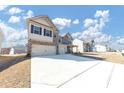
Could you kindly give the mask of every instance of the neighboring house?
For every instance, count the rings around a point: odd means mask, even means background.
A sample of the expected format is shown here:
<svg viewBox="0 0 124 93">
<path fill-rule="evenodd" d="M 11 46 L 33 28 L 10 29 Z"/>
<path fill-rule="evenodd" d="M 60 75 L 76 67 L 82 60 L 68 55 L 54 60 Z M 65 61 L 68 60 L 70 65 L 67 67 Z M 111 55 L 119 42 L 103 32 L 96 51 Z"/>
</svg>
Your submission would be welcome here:
<svg viewBox="0 0 124 93">
<path fill-rule="evenodd" d="M 73 47 L 73 53 L 78 53 L 89 52 L 93 52 L 93 42 L 91 41 L 85 41 L 77 39 L 74 39 L 72 45 L 76 47 Z"/>
<path fill-rule="evenodd" d="M 73 53 L 83 53 L 84 51 L 84 42 L 83 41 L 78 39 L 74 39 L 72 43 L 72 45 L 76 46 L 78 47 L 73 47 Z"/>
<path fill-rule="evenodd" d="M 107 47 L 104 45 L 95 45 L 93 50 L 95 51 L 93 52 L 107 52 Z"/>
<path fill-rule="evenodd" d="M 93 41 L 83 41 L 84 48 L 84 52 L 93 52 L 93 49 L 94 45 Z"/>
<path fill-rule="evenodd" d="M 70 33 L 66 33 L 63 37 L 62 35 L 62 43 L 64 44 L 71 45 L 73 40 L 72 35 L 71 37 Z"/>
<path fill-rule="evenodd" d="M 124 50 L 121 51 L 121 52 L 124 57 Z"/>
<path fill-rule="evenodd" d="M 1 54 L 9 54 L 11 49 L 12 48 L 1 48 Z"/>
<path fill-rule="evenodd" d="M 28 54 L 33 56 L 37 56 L 48 55 L 59 54 L 60 52 L 59 47 L 60 49 L 59 44 L 59 37 L 58 33 L 59 34 L 58 30 L 54 24 L 52 22 L 48 16 L 39 16 L 37 17 L 29 18 L 28 21 Z M 63 49 L 63 46 L 62 47 Z"/>
<path fill-rule="evenodd" d="M 15 54 L 15 50 L 16 49 L 12 48 L 8 47 L 10 48 L 2 48 L 1 50 L 1 54 L 9 54 L 10 55 Z"/>
<path fill-rule="evenodd" d="M 9 55 L 13 55 L 15 53 L 15 49 L 13 48 L 11 48 L 9 54 Z"/>
<path fill-rule="evenodd" d="M 65 53 L 72 53 L 72 43 L 73 39 L 71 35 L 69 34 L 71 33 L 67 33 L 63 36 L 59 36 L 59 43 L 60 49 L 59 47 L 60 53 L 62 49 L 63 50 L 64 49 Z M 63 46 L 64 48 L 61 47 Z"/>
<path fill-rule="evenodd" d="M 118 52 L 118 50 L 113 49 L 109 47 L 107 47 L 107 52 Z"/>
<path fill-rule="evenodd" d="M 20 54 L 28 52 L 25 50 L 27 50 L 26 47 L 22 46 L 13 46 L 15 47 L 2 48 L 1 49 L 1 54 L 11 54 L 9 55 L 14 54 Z"/>
</svg>

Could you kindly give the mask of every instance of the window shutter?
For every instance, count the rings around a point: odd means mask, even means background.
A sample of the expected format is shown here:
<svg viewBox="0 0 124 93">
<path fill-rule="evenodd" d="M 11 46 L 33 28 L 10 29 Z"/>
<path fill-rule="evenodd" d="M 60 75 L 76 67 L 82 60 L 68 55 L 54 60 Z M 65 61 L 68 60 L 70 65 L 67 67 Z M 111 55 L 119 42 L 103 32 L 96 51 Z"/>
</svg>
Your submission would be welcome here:
<svg viewBox="0 0 124 93">
<path fill-rule="evenodd" d="M 50 31 L 50 37 L 52 37 L 52 31 Z"/>
<path fill-rule="evenodd" d="M 44 35 L 45 37 L 46 30 L 45 28 L 44 31 Z"/>
<path fill-rule="evenodd" d="M 31 33 L 33 33 L 33 31 L 34 25 L 31 25 Z"/>
<path fill-rule="evenodd" d="M 42 35 L 42 28 L 40 26 L 40 35 Z"/>
</svg>

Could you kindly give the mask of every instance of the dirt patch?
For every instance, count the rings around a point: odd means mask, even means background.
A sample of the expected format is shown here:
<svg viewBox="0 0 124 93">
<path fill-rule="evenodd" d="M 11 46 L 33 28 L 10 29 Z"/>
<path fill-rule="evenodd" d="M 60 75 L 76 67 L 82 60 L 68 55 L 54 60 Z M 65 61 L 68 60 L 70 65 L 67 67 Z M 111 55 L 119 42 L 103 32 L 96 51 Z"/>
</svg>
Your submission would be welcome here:
<svg viewBox="0 0 124 93">
<path fill-rule="evenodd" d="M 123 57 L 120 53 L 116 52 L 107 52 L 103 53 L 93 52 L 85 52 L 80 55 L 82 56 L 89 57 L 93 57 L 91 58 L 95 57 L 94 58 L 108 61 L 116 63 L 124 64 L 124 55 Z"/>
<path fill-rule="evenodd" d="M 31 76 L 30 78 L 31 68 L 31 59 L 28 57 L 26 57 L 22 55 L 20 56 L 15 56 L 11 57 L 7 56 L 6 57 L 0 56 L 0 63 L 2 64 L 0 68 L 0 87 L 3 88 L 30 88 L 30 80 Z"/>
</svg>

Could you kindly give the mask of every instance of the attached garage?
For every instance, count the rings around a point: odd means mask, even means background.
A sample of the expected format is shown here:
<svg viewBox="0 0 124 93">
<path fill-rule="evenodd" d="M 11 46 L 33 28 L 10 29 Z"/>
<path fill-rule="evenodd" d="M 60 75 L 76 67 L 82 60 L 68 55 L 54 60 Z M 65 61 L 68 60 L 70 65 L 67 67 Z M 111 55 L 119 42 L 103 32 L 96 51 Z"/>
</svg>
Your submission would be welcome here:
<svg viewBox="0 0 124 93">
<path fill-rule="evenodd" d="M 67 53 L 67 45 L 61 44 L 59 46 L 59 54 L 63 54 Z"/>
<path fill-rule="evenodd" d="M 56 47 L 55 46 L 47 45 L 39 45 L 33 44 L 32 47 L 32 52 L 31 50 L 32 54 L 31 52 L 32 56 L 40 56 L 51 55 L 55 55 L 56 53 Z"/>
</svg>

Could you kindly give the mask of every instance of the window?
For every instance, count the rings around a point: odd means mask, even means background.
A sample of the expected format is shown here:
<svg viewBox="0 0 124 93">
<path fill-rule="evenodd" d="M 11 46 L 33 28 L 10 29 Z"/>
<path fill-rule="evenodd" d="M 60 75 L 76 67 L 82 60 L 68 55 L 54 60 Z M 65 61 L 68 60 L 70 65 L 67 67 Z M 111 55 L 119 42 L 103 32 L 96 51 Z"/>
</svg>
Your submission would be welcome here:
<svg viewBox="0 0 124 93">
<path fill-rule="evenodd" d="M 50 37 L 52 37 L 52 31 L 50 31 Z"/>
<path fill-rule="evenodd" d="M 33 31 L 35 34 L 40 34 L 41 36 L 41 28 L 36 26 L 34 26 Z"/>
<path fill-rule="evenodd" d="M 31 25 L 31 33 L 37 34 L 41 35 L 42 33 L 42 28 L 34 25 Z"/>
<path fill-rule="evenodd" d="M 44 30 L 44 36 L 52 37 L 52 31 L 45 29 Z"/>
</svg>

